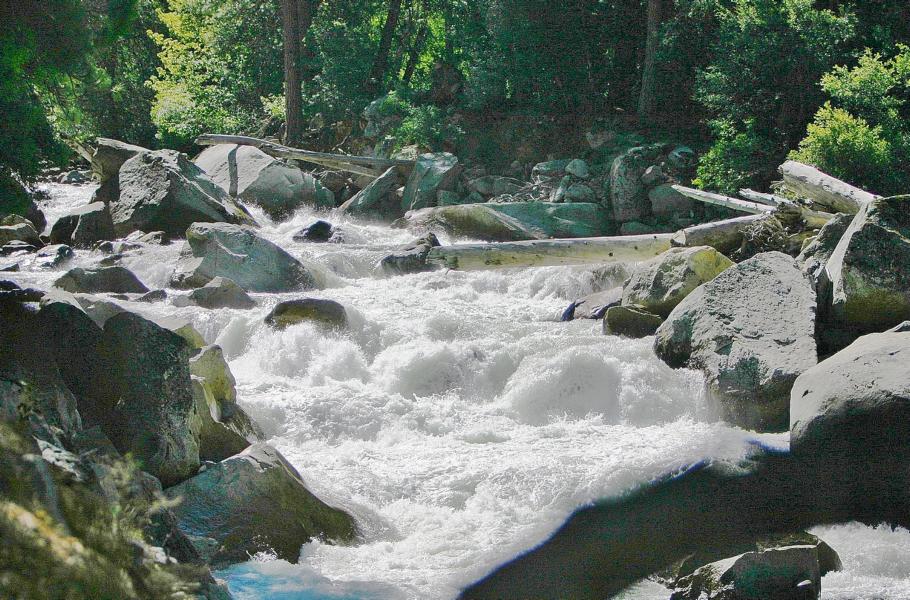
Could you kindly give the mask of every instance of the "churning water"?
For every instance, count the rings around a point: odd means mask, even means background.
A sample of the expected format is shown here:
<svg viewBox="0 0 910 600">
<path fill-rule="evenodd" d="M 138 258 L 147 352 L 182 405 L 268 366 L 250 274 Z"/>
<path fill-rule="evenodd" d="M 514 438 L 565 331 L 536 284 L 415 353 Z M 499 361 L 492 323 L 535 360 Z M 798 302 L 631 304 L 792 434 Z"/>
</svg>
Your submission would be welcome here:
<svg viewBox="0 0 910 600">
<path fill-rule="evenodd" d="M 599 497 L 616 494 L 707 457 L 736 458 L 747 452 L 750 441 L 786 446 L 786 436 L 760 436 L 716 422 L 702 392 L 703 378 L 696 372 L 671 370 L 653 355 L 650 341 L 603 336 L 595 321 L 557 322 L 567 303 L 603 284 L 591 268 L 563 267 L 467 273 L 445 271 L 387 278 L 376 269 L 377 260 L 414 236 L 401 231 L 328 215 L 342 232 L 344 243 L 303 244 L 292 241 L 293 234 L 318 216 L 306 209 L 280 225 L 254 210 L 263 235 L 320 272 L 326 289 L 304 295 L 334 299 L 346 307 L 352 327 L 346 333 L 328 333 L 304 323 L 279 332 L 264 326 L 263 318 L 277 302 L 305 294 L 252 294 L 260 304 L 253 310 L 178 308 L 172 302 L 185 292 L 170 291 L 167 303 L 130 304 L 131 311 L 188 316 L 208 342 L 221 345 L 237 379 L 239 403 L 263 426 L 271 442 L 296 466 L 313 493 L 355 515 L 363 537 L 356 545 L 336 546 L 318 541 L 303 546 L 298 565 L 260 555 L 220 573 L 238 598 L 313 599 L 447 599 L 494 566 L 545 539 L 575 508 Z M 850 525 L 814 530 L 840 553 L 846 570 L 823 579 L 824 599 L 910 598 L 910 531 Z M 123 262 L 150 288 L 165 287 L 179 251 L 180 243 L 130 252 Z M 85 203 L 93 188 L 50 185 L 49 222 L 69 206 Z M 668 590 L 646 581 L 625 594 L 625 599 L 667 599 Z M 33 270 L 23 262 L 23 272 L 11 276 L 23 283 L 48 285 L 60 272 Z M 67 267 L 96 263 L 104 255 L 81 250 Z"/>
</svg>

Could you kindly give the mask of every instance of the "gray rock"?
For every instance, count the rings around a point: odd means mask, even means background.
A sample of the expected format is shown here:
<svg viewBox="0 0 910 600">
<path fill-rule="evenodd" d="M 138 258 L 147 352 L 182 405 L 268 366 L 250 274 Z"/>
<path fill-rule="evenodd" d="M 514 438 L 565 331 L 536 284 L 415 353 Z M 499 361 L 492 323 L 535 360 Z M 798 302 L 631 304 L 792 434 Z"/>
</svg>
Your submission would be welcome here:
<svg viewBox="0 0 910 600">
<path fill-rule="evenodd" d="M 814 239 L 803 249 L 797 258 L 797 262 L 802 266 L 803 271 L 810 275 L 817 285 L 823 283 L 824 268 L 852 221 L 855 215 L 840 213 L 825 225 Z M 819 288 L 820 305 L 827 294 Z"/>
<path fill-rule="evenodd" d="M 142 302 L 149 303 L 163 301 L 167 299 L 167 294 L 166 290 L 162 289 L 156 289 L 158 290 L 153 290 L 136 298 L 136 302 Z"/>
<path fill-rule="evenodd" d="M 192 291 L 189 296 L 190 300 L 197 305 L 208 309 L 227 308 L 248 309 L 256 306 L 256 302 L 239 286 L 231 279 L 219 276 L 214 278 L 203 286 Z"/>
<path fill-rule="evenodd" d="M 694 201 L 693 201 L 677 191 L 669 184 L 662 184 L 653 188 L 648 191 L 648 199 L 650 203 L 652 214 L 656 217 L 667 217 L 688 216 L 694 208 Z"/>
<path fill-rule="evenodd" d="M 4 226 L 0 226 L 0 246 L 4 246 L 13 241 L 21 241 L 31 245 L 37 248 L 43 245 L 35 228 L 28 222 L 22 222 L 14 225 Z"/>
<path fill-rule="evenodd" d="M 817 363 L 815 332 L 816 301 L 814 287 L 792 258 L 777 251 L 758 255 L 728 269 L 687 296 L 672 312 L 656 333 L 655 348 L 657 355 L 674 368 L 684 367 L 700 369 L 705 373 L 710 391 L 719 401 L 725 418 L 743 427 L 761 430 L 782 430 L 787 426 L 790 390 L 796 378 Z"/>
<path fill-rule="evenodd" d="M 592 203 L 596 202 L 596 194 L 587 184 L 581 183 L 574 183 L 566 189 L 563 201 L 570 203 Z"/>
<path fill-rule="evenodd" d="M 71 171 L 61 174 L 57 181 L 63 184 L 80 184 L 88 182 L 89 178 L 83 173 L 77 170 L 71 170 Z"/>
<path fill-rule="evenodd" d="M 817 546 L 799 545 L 747 553 L 706 565 L 678 582 L 677 589 L 671 596 L 671 600 L 813 600 L 818 598 L 821 590 L 821 571 Z"/>
<path fill-rule="evenodd" d="M 662 317 L 637 306 L 620 305 L 611 307 L 606 310 L 603 323 L 603 332 L 607 335 L 619 335 L 634 338 L 641 338 L 653 335 L 663 321 Z"/>
<path fill-rule="evenodd" d="M 274 219 L 283 219 L 303 205 L 330 208 L 335 207 L 334 194 L 312 176 L 271 156 L 252 146 L 224 144 L 207 147 L 194 161 L 215 183 L 231 196 L 248 203 L 259 205 Z"/>
<path fill-rule="evenodd" d="M 334 228 L 329 222 L 322 220 L 317 220 L 299 231 L 293 237 L 294 241 L 309 242 L 328 242 L 331 238 L 334 232 Z"/>
<path fill-rule="evenodd" d="M 536 164 L 532 169 L 531 176 L 533 181 L 537 182 L 546 181 L 564 176 L 566 172 L 566 168 L 572 161 L 572 159 L 559 159 Z"/>
<path fill-rule="evenodd" d="M 99 348 L 104 361 L 105 378 L 98 378 L 97 403 L 99 411 L 103 411 L 102 428 L 120 452 L 132 454 L 144 470 L 156 476 L 167 487 L 194 475 L 200 465 L 196 408 L 189 367 L 192 350 L 189 344 L 179 335 L 133 313 L 124 312 L 107 319 Z"/>
<path fill-rule="evenodd" d="M 126 161 L 140 153 L 148 152 L 148 149 L 107 138 L 96 138 L 96 148 L 91 160 L 92 168 L 98 175 L 102 184 L 117 176 L 121 167 Z"/>
<path fill-rule="evenodd" d="M 825 276 L 830 283 L 830 304 L 825 307 L 826 320 L 854 327 L 863 332 L 882 331 L 910 318 L 910 195 L 877 199 L 862 208 L 844 234 L 825 266 Z"/>
<path fill-rule="evenodd" d="M 427 264 L 427 258 L 431 249 L 440 245 L 436 235 L 429 233 L 409 244 L 403 246 L 394 254 L 384 257 L 380 262 L 380 266 L 386 274 L 408 274 L 433 270 L 434 266 Z"/>
<path fill-rule="evenodd" d="M 50 269 L 58 267 L 72 258 L 74 254 L 72 250 L 69 246 L 62 244 L 56 244 L 43 247 L 36 254 L 36 264 L 39 268 L 46 269 Z"/>
<path fill-rule="evenodd" d="M 565 172 L 580 179 L 586 179 L 590 178 L 591 174 L 590 168 L 587 162 L 581 159 L 572 159 L 565 167 Z"/>
<path fill-rule="evenodd" d="M 437 191 L 452 189 L 463 170 L 462 166 L 454 155 L 447 153 L 430 153 L 419 156 L 416 164 L 405 186 L 402 199 L 402 210 L 407 211 L 429 207 L 435 204 Z"/>
<path fill-rule="evenodd" d="M 191 224 L 199 222 L 222 222 L 236 224 L 255 224 L 251 216 L 223 190 L 214 183 L 202 170 L 187 159 L 185 155 L 169 150 L 141 153 L 125 162 L 119 172 L 119 198 L 110 204 L 110 210 L 116 234 L 122 236 L 137 230 L 150 231 L 162 231 L 171 237 L 180 237 Z"/>
<path fill-rule="evenodd" d="M 385 218 L 395 218 L 401 214 L 400 203 L 393 193 L 395 189 L 399 188 L 402 184 L 399 168 L 391 167 L 344 203 L 339 208 L 340 212 L 355 215 L 362 215 Z"/>
<path fill-rule="evenodd" d="M 706 246 L 689 248 L 673 248 L 654 258 L 639 265 L 623 288 L 622 305 L 638 305 L 653 313 L 660 315 L 666 318 L 681 301 L 699 286 L 709 281 L 734 264 L 731 260 L 714 249 Z"/>
<path fill-rule="evenodd" d="M 862 336 L 848 347 L 803 373 L 793 385 L 790 402 L 791 452 L 804 463 L 807 470 L 818 471 L 821 488 L 816 493 L 830 497 L 846 499 L 856 510 L 852 517 L 871 523 L 883 521 L 900 522 L 910 506 L 910 471 L 906 468 L 910 461 L 910 381 L 907 375 L 907 365 L 910 358 L 910 332 L 889 332 Z"/>
<path fill-rule="evenodd" d="M 249 228 L 223 223 L 194 223 L 186 232 L 187 244 L 178 262 L 171 282 L 174 287 L 181 288 L 201 287 L 216 277 L 221 276 L 232 280 L 244 289 L 257 292 L 277 292 L 316 288 L 317 283 L 310 271 L 296 259 L 274 244 L 258 236 Z"/>
<path fill-rule="evenodd" d="M 575 301 L 563 315 L 563 321 L 568 321 L 576 319 L 602 319 L 609 308 L 617 306 L 621 303 L 622 295 L 622 287 L 614 288 L 593 293 Z"/>
<path fill-rule="evenodd" d="M 646 169 L 641 178 L 641 182 L 646 186 L 650 187 L 659 185 L 667 182 L 667 178 L 660 166 L 652 165 Z"/>
<path fill-rule="evenodd" d="M 211 345 L 201 349 L 190 360 L 189 364 L 192 375 L 200 380 L 205 389 L 211 419 L 249 443 L 254 443 L 263 439 L 264 435 L 258 425 L 237 405 L 236 382 L 219 346 Z"/>
<path fill-rule="evenodd" d="M 128 269 L 118 266 L 90 268 L 73 268 L 55 281 L 54 286 L 69 292 L 97 293 L 101 292 L 120 293 L 145 293 L 150 290 Z"/>
<path fill-rule="evenodd" d="M 115 236 L 112 219 L 107 206 L 101 202 L 94 202 L 87 205 L 79 207 L 60 217 L 53 225 L 50 234 L 51 242 L 55 244 L 71 244 L 76 247 L 85 248 L 93 247 L 98 241 L 112 240 Z"/>
<path fill-rule="evenodd" d="M 610 173 L 610 196 L 614 219 L 619 222 L 639 220 L 650 215 L 650 203 L 647 197 L 645 185 L 641 182 L 641 178 L 645 171 L 660 154 L 659 148 L 650 146 L 632 148 L 616 158 L 613 163 Z"/>
<path fill-rule="evenodd" d="M 594 237 L 607 234 L 613 227 L 606 211 L 599 204 L 583 203 L 562 204 L 539 202 L 516 202 L 512 203 L 490 203 L 428 208 L 409 212 L 400 223 L 407 227 L 420 230 L 441 229 L 450 235 L 488 241 L 513 241 L 556 238 Z"/>
<path fill-rule="evenodd" d="M 481 196 L 486 198 L 515 193 L 524 187 L 524 183 L 517 179 L 513 178 L 494 175 L 486 175 L 470 180 L 467 184 L 467 188 L 469 192 L 475 192 Z"/>
<path fill-rule="evenodd" d="M 301 322 L 312 322 L 333 329 L 346 329 L 348 325 L 346 311 L 342 305 L 332 300 L 313 298 L 304 298 L 280 302 L 265 318 L 267 324 L 277 329 L 282 329 Z"/>
<path fill-rule="evenodd" d="M 264 444 L 255 444 L 239 454 L 207 468 L 196 476 L 165 491 L 170 498 L 181 498 L 182 502 L 174 509 L 181 529 L 186 533 L 207 562 L 218 565 L 247 561 L 251 555 L 261 551 L 272 551 L 281 559 L 296 563 L 302 545 L 314 538 L 339 541 L 351 541 L 356 535 L 355 524 L 349 515 L 325 504 L 308 491 L 296 470 L 273 448 Z"/>
</svg>

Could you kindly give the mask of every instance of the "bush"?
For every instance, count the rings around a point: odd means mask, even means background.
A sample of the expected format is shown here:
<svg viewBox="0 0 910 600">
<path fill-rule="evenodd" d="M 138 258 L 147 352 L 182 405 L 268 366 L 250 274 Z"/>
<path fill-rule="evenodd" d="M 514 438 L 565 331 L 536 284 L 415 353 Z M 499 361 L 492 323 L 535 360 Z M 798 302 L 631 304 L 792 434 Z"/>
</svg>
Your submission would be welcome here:
<svg viewBox="0 0 910 600">
<path fill-rule="evenodd" d="M 774 143 L 763 136 L 756 133 L 750 125 L 746 125 L 743 131 L 738 131 L 731 126 L 715 122 L 716 141 L 708 151 L 701 157 L 694 182 L 698 187 L 732 195 L 742 188 L 760 188 L 767 182 L 769 165 L 774 164 L 775 156 L 778 152 Z"/>
</svg>

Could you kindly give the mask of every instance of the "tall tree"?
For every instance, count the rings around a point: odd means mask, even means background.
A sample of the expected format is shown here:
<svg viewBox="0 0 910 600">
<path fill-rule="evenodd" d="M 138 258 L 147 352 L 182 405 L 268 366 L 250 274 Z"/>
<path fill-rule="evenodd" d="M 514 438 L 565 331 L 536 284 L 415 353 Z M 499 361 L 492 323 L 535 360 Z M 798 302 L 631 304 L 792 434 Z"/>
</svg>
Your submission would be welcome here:
<svg viewBox="0 0 910 600">
<path fill-rule="evenodd" d="M 282 17 L 283 50 L 285 81 L 285 110 L 286 124 L 285 143 L 292 146 L 302 138 L 302 98 L 300 64 L 300 33 L 299 20 L 300 4 L 299 0 L 281 0 Z"/>
<path fill-rule="evenodd" d="M 401 0 L 390 0 L 386 19 L 381 36 L 379 45 L 376 56 L 371 69 L 367 84 L 367 89 L 374 95 L 380 91 L 386 71 L 394 33 L 398 22 L 401 6 Z"/>
<path fill-rule="evenodd" d="M 660 43 L 660 29 L 664 16 L 664 0 L 648 0 L 647 9 L 647 29 L 644 60 L 642 66 L 641 88 L 639 97 L 638 112 L 639 119 L 643 122 L 653 115 L 656 109 L 657 63 L 657 54 Z"/>
</svg>

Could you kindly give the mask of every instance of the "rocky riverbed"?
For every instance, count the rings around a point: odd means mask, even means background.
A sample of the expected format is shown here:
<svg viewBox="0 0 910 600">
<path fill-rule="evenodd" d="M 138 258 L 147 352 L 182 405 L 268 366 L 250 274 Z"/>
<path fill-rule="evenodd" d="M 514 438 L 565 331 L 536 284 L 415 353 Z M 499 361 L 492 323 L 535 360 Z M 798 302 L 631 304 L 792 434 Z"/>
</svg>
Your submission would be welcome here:
<svg viewBox="0 0 910 600">
<path fill-rule="evenodd" d="M 632 267 L 556 267 L 477 272 L 435 271 L 390 277 L 379 262 L 413 241 L 413 233 L 303 206 L 277 222 L 261 207 L 250 204 L 228 213 L 241 222 L 256 221 L 255 239 L 237 235 L 231 225 L 193 225 L 186 248 L 181 240 L 162 245 L 161 238 L 117 235 L 108 245 L 43 256 L 23 251 L 2 259 L 18 269 L 2 275 L 22 288 L 52 291 L 67 286 L 75 295 L 52 300 L 83 311 L 103 329 L 102 348 L 121 348 L 107 377 L 121 385 L 146 358 L 128 356 L 130 341 L 151 333 L 187 355 L 186 385 L 196 384 L 218 422 L 199 426 L 197 458 L 151 467 L 172 496 L 190 500 L 172 511 L 186 533 L 231 510 L 221 493 L 201 502 L 222 477 L 244 477 L 244 469 L 297 472 L 304 487 L 281 478 L 288 499 L 266 507 L 268 530 L 283 534 L 307 518 L 292 512 L 313 499 L 352 517 L 353 529 L 331 517 L 297 536 L 313 539 L 297 550 L 278 543 L 255 546 L 213 534 L 217 549 L 195 540 L 196 549 L 236 598 L 450 598 L 501 563 L 547 538 L 574 510 L 600 498 L 614 496 L 709 458 L 736 462 L 754 451 L 754 442 L 787 449 L 788 433 L 754 433 L 726 422 L 780 426 L 780 404 L 797 375 L 816 364 L 794 364 L 792 374 L 774 372 L 767 397 L 757 398 L 772 414 L 738 411 L 743 394 L 732 404 L 717 403 L 716 395 L 738 389 L 710 352 L 671 330 L 682 318 L 698 323 L 694 331 L 720 329 L 723 323 L 748 317 L 697 304 L 707 286 L 740 294 L 738 306 L 749 307 L 748 282 L 772 281 L 795 287 L 784 299 L 804 312 L 778 325 L 798 346 L 814 341 L 815 291 L 791 258 L 773 254 L 734 266 L 713 254 L 667 259 L 610 302 L 650 308 L 659 325 L 657 349 L 676 371 L 655 354 L 655 339 L 605 335 L 598 320 L 560 321 L 566 306 L 588 295 L 622 287 Z M 852 524 L 811 530 L 839 553 L 843 568 L 821 578 L 822 599 L 910 598 L 910 532 Z M 90 202 L 96 185 L 51 184 L 42 206 L 51 229 L 60 217 Z M 212 344 L 219 347 L 234 384 L 192 366 Z M 667 598 L 670 592 L 657 582 L 645 581 L 623 594 L 629 599 Z M 312 241 L 298 233 L 321 217 L 334 226 L 329 243 Z M 112 441 L 141 459 L 145 446 L 127 436 Z M 735 352 L 754 352 L 746 335 L 730 340 Z M 243 291 L 216 279 L 204 295 L 206 281 L 230 273 Z M 105 415 L 95 415 L 109 437 L 129 424 L 105 425 Z M 148 382 L 137 380 L 115 395 L 127 398 Z M 661 292 L 661 277 L 686 282 Z M 334 301 L 337 305 L 293 303 L 304 298 Z M 257 444 L 225 462 L 220 461 L 253 441 Z M 247 414 L 255 425 L 241 426 L 238 414 Z M 256 499 L 259 487 L 249 486 L 242 493 Z M 120 266 L 135 277 L 104 271 Z M 776 377 L 786 378 L 787 392 L 779 391 Z M 256 257 L 255 269 L 236 256 Z M 125 221 L 146 217 L 134 209 Z M 251 540 L 264 532 L 243 530 Z M 225 423 L 234 437 L 217 428 Z"/>
</svg>

